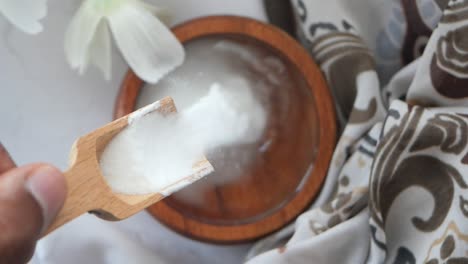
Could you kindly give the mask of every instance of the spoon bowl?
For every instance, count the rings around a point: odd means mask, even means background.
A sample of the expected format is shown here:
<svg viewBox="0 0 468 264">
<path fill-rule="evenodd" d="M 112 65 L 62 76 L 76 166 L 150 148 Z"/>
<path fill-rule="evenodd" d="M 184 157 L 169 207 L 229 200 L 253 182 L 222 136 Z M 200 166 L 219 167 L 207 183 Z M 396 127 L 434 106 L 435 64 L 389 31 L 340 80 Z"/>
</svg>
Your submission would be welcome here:
<svg viewBox="0 0 468 264">
<path fill-rule="evenodd" d="M 99 161 L 101 155 L 104 150 L 113 137 L 130 124 L 136 120 L 142 118 L 146 115 L 156 111 L 164 115 L 177 112 L 172 98 L 168 97 L 151 104 L 112 122 L 78 139 L 72 147 L 70 157 L 70 169 L 64 173 L 66 180 L 68 192 L 64 205 L 62 209 L 46 233 L 47 234 L 84 213 L 89 212 L 103 219 L 113 221 L 125 219 L 161 200 L 172 193 L 190 184 L 213 171 L 211 164 L 204 158 L 192 166 L 193 174 L 183 178 L 161 189 L 160 193 L 155 193 L 143 195 L 128 195 L 113 192 L 106 182 L 106 181 L 100 170 Z"/>
</svg>

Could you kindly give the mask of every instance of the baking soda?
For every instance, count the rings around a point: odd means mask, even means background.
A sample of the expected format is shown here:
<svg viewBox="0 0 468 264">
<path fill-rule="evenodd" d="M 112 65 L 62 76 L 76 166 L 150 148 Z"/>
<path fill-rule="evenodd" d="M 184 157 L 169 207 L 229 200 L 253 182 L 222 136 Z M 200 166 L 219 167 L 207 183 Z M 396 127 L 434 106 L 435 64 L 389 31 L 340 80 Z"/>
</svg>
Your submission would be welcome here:
<svg viewBox="0 0 468 264">
<path fill-rule="evenodd" d="M 190 41 L 186 46 L 186 58 L 183 64 L 154 85 L 146 85 L 141 89 L 138 100 L 138 105 L 143 106 L 170 95 L 174 100 L 179 112 L 190 108 L 209 92 L 210 88 L 214 82 L 227 89 L 249 89 L 247 99 L 254 101 L 247 104 L 259 105 L 266 114 L 265 132 L 259 137 L 255 134 L 261 130 L 253 128 L 245 136 L 257 139 L 243 144 L 234 143 L 228 146 L 214 148 L 204 153 L 213 166 L 215 171 L 190 187 L 176 193 L 173 197 L 195 206 L 204 206 L 204 192 L 214 186 L 225 186 L 236 182 L 242 177 L 248 174 L 252 167 L 264 153 L 269 151 L 269 146 L 275 141 L 277 129 L 282 126 L 287 126 L 290 101 L 289 87 L 294 84 L 282 59 L 276 56 L 270 51 L 251 43 L 223 37 L 210 37 Z M 226 125 L 222 125 L 215 129 L 220 129 Z M 274 118 L 270 117 L 274 112 Z M 253 113 L 251 118 L 255 119 Z M 218 135 L 222 135 L 221 130 Z"/>
<path fill-rule="evenodd" d="M 249 84 L 245 78 L 233 75 L 228 78 L 222 83 L 215 82 L 210 85 L 207 93 L 188 107 L 183 108 L 179 113 L 164 116 L 156 111 L 137 119 L 113 138 L 103 152 L 100 162 L 102 172 L 108 184 L 115 192 L 127 194 L 144 194 L 160 192 L 164 188 L 193 173 L 193 165 L 202 158 L 205 153 L 214 152 L 218 149 L 226 146 L 248 144 L 255 142 L 263 135 L 267 120 L 267 114 L 265 110 L 253 94 Z"/>
</svg>

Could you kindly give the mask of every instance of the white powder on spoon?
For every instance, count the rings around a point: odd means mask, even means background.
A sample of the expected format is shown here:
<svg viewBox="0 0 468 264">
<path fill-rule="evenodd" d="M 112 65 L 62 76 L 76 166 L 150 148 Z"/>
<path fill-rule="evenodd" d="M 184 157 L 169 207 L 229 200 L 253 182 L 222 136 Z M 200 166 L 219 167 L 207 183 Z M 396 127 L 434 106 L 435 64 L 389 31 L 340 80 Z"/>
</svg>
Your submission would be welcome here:
<svg viewBox="0 0 468 264">
<path fill-rule="evenodd" d="M 252 93 L 246 80 L 241 78 L 233 78 L 228 82 L 230 86 L 223 86 L 218 83 L 213 83 L 210 87 L 208 94 L 201 98 L 196 103 L 177 114 L 165 117 L 156 111 L 135 121 L 113 138 L 103 152 L 100 162 L 101 170 L 109 185 L 115 192 L 127 194 L 144 194 L 160 192 L 164 188 L 193 173 L 192 166 L 207 152 L 220 147 L 237 144 L 246 144 L 254 142 L 260 138 L 266 126 L 266 112 L 256 100 Z"/>
</svg>

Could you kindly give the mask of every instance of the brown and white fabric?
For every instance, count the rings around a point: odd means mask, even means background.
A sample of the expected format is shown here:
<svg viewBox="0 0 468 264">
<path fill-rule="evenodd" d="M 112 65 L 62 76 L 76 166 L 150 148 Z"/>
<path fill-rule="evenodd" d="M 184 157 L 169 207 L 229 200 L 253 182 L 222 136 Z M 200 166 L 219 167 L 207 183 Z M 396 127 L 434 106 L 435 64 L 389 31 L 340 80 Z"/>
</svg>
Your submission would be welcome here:
<svg viewBox="0 0 468 264">
<path fill-rule="evenodd" d="M 247 256 L 248 263 L 396 263 L 411 264 L 468 263 L 468 0 L 326 0 L 291 0 L 296 22 L 297 37 L 322 69 L 335 101 L 341 132 L 322 192 L 309 210 L 302 214 L 294 224 L 258 242 Z"/>
</svg>

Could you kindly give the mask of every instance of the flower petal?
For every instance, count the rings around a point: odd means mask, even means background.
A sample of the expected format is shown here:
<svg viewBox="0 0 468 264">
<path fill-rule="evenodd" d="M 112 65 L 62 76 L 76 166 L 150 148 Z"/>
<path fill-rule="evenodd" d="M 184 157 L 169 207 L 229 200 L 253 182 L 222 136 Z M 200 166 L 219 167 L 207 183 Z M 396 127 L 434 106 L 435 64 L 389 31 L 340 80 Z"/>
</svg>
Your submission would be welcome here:
<svg viewBox="0 0 468 264">
<path fill-rule="evenodd" d="M 36 34 L 42 31 L 43 29 L 42 25 L 39 22 L 39 20 L 45 17 L 47 13 L 47 0 L 0 0 L 0 11 L 7 19 L 11 23 L 23 31 L 30 34 Z"/>
<path fill-rule="evenodd" d="M 89 49 L 97 32 L 98 26 L 103 17 L 102 14 L 96 12 L 92 5 L 92 1 L 85 1 L 79 9 L 73 18 L 65 34 L 65 54 L 68 62 L 73 69 L 78 69 L 80 73 L 83 73 L 89 63 L 90 58 Z"/>
<path fill-rule="evenodd" d="M 90 62 L 94 65 L 98 67 L 103 73 L 106 80 L 111 80 L 111 52 L 110 33 L 106 21 L 102 20 L 99 24 L 96 31 L 95 36 L 90 44 L 89 49 L 88 57 Z"/>
<path fill-rule="evenodd" d="M 146 82 L 155 83 L 165 75 L 171 71 L 176 67 L 182 64 L 185 55 L 184 50 L 181 44 L 165 25 L 160 21 L 148 10 L 140 2 L 130 1 L 111 14 L 108 18 L 111 30 L 118 46 L 124 58 L 137 75 Z"/>
</svg>

